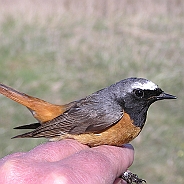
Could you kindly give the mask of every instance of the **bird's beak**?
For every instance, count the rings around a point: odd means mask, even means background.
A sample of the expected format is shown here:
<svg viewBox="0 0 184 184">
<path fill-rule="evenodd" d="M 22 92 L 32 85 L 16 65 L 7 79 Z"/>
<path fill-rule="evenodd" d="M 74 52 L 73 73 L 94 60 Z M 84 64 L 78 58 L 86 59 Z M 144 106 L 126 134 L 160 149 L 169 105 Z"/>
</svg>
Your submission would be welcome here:
<svg viewBox="0 0 184 184">
<path fill-rule="evenodd" d="M 156 98 L 157 100 L 170 99 L 176 99 L 177 97 L 170 94 L 168 94 L 164 92 L 163 92 L 158 96 Z"/>
</svg>

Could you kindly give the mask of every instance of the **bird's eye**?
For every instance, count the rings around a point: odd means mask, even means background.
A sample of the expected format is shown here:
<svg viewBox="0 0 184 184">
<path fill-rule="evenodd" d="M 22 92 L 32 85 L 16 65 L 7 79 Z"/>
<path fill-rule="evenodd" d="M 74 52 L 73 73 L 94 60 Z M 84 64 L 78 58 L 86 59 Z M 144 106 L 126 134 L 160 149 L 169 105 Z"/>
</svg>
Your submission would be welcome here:
<svg viewBox="0 0 184 184">
<path fill-rule="evenodd" d="M 144 95 L 144 91 L 140 89 L 136 89 L 135 91 L 134 89 L 134 93 L 138 98 L 142 98 Z"/>
</svg>

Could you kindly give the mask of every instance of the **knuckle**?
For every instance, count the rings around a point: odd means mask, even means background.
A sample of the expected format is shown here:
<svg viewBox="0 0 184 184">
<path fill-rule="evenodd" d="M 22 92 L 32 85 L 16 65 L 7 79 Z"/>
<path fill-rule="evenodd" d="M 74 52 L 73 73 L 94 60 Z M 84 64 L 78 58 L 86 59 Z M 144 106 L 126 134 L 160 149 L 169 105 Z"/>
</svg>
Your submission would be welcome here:
<svg viewBox="0 0 184 184">
<path fill-rule="evenodd" d="M 8 183 L 6 184 L 12 183 L 16 183 L 17 179 L 18 179 L 22 176 L 20 174 L 22 169 L 22 165 L 20 161 L 20 159 L 14 158 L 10 158 L 4 161 L 4 162 L 0 164 L 0 183 Z"/>
<path fill-rule="evenodd" d="M 48 173 L 46 178 L 45 178 L 48 184 L 55 183 L 53 184 L 58 184 L 62 183 L 64 184 L 69 183 L 68 179 L 70 178 L 66 175 L 69 175 L 65 173 L 68 173 L 64 171 L 57 172 L 59 171 L 53 171 Z"/>
</svg>

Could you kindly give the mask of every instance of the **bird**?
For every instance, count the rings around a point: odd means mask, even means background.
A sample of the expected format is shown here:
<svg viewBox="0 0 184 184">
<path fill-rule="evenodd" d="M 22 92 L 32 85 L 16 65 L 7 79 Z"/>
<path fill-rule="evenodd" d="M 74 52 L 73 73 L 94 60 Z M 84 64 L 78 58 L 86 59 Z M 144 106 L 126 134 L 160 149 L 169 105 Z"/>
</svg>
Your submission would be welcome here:
<svg viewBox="0 0 184 184">
<path fill-rule="evenodd" d="M 148 110 L 151 104 L 157 101 L 165 99 L 175 99 L 177 97 L 166 93 L 155 84 L 147 79 L 132 77 L 123 80 L 95 92 L 88 96 L 79 100 L 73 101 L 64 105 L 55 105 L 35 97 L 30 96 L 24 93 L 19 92 L 12 88 L 0 83 L 0 94 L 4 95 L 9 98 L 27 107 L 38 121 L 39 122 L 15 127 L 15 129 L 35 129 L 32 131 L 18 135 L 12 138 L 37 138 L 44 137 L 52 141 L 57 141 L 68 138 L 76 140 L 91 147 L 107 144 L 108 145 L 119 146 L 128 143 L 138 136 L 145 124 Z"/>
<path fill-rule="evenodd" d="M 44 137 L 52 141 L 58 141 L 64 139 L 74 139 L 83 144 L 85 144 L 91 147 L 102 145 L 122 146 L 124 144 L 128 143 L 138 136 L 142 130 L 145 124 L 148 110 L 151 104 L 157 101 L 168 99 L 176 99 L 176 96 L 166 93 L 154 83 L 144 78 L 131 77 L 131 78 L 124 79 L 89 95 L 81 99 L 62 105 L 55 105 L 38 98 L 27 95 L 16 90 L 1 83 L 0 84 L 0 94 L 1 94 L 27 107 L 38 122 L 15 127 L 14 129 L 33 129 L 33 130 L 23 134 L 18 135 L 12 138 L 37 138 Z M 135 183 L 140 184 L 147 181 L 140 179 L 136 174 L 126 171 L 120 177 L 129 184 Z"/>
</svg>

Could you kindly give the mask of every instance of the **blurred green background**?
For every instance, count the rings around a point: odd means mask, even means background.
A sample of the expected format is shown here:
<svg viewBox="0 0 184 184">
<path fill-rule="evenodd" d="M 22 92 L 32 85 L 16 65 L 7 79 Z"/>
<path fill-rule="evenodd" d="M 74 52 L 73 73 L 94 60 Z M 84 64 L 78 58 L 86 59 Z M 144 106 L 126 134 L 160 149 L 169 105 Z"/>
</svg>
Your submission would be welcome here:
<svg viewBox="0 0 184 184">
<path fill-rule="evenodd" d="M 0 82 L 10 86 L 20 91 L 56 104 L 63 104 L 83 97 L 122 79 L 133 76 L 146 78 L 154 82 L 167 92 L 177 96 L 176 100 L 158 102 L 151 106 L 148 114 L 147 123 L 142 132 L 132 143 L 135 148 L 135 160 L 130 169 L 151 184 L 158 183 L 166 184 L 171 183 L 184 184 L 184 106 L 183 102 L 184 96 L 184 2 L 180 0 L 166 0 L 158 1 L 144 0 L 140 1 L 132 0 L 56 0 L 41 0 L 37 1 L 25 0 L 4 1 L 0 0 Z M 34 122 L 35 120 L 27 109 L 1 95 L 0 100 L 0 157 L 14 152 L 30 150 L 37 145 L 47 140 L 43 139 L 12 139 L 10 138 L 24 131 L 13 130 L 13 127 Z"/>
</svg>

